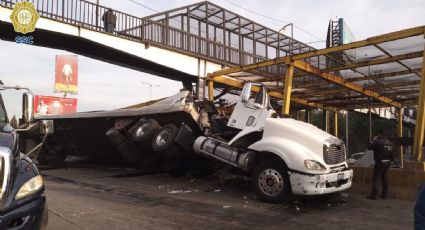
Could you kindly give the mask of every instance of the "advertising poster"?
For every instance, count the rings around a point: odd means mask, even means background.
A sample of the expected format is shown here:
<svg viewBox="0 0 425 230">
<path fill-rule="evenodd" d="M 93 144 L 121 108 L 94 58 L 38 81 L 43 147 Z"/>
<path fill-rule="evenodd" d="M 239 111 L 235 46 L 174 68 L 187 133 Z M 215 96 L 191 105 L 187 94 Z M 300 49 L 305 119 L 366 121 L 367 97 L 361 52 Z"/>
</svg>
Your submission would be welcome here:
<svg viewBox="0 0 425 230">
<path fill-rule="evenodd" d="M 66 93 L 77 94 L 78 90 L 77 88 L 78 84 L 78 59 L 77 55 L 56 55 L 55 76 L 55 92 L 60 93 Z"/>
<path fill-rule="evenodd" d="M 34 100 L 34 111 L 35 115 L 45 115 L 60 114 L 64 114 L 75 113 L 77 110 L 77 99 L 75 98 L 67 98 L 48 96 L 35 95 Z"/>
</svg>

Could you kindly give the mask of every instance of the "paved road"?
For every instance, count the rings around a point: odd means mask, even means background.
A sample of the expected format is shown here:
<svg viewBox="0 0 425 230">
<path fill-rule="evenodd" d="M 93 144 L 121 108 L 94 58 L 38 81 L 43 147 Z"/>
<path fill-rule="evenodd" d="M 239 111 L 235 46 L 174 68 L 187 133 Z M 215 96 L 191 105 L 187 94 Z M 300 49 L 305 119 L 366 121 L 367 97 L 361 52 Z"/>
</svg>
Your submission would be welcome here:
<svg viewBox="0 0 425 230">
<path fill-rule="evenodd" d="M 321 197 L 288 204 L 267 204 L 257 201 L 249 189 L 249 183 L 241 178 L 233 178 L 223 173 L 201 180 L 196 180 L 189 177 L 171 178 L 164 174 L 144 175 L 132 169 L 117 167 L 83 164 L 71 165 L 58 169 L 43 169 L 49 208 L 49 230 L 67 230 L 90 229 L 97 230 L 120 229 L 124 230 L 145 229 L 290 229 L 411 229 L 413 202 L 396 200 L 374 201 L 366 200 L 363 195 L 350 194 L 347 203 L 334 202 L 333 198 Z"/>
</svg>

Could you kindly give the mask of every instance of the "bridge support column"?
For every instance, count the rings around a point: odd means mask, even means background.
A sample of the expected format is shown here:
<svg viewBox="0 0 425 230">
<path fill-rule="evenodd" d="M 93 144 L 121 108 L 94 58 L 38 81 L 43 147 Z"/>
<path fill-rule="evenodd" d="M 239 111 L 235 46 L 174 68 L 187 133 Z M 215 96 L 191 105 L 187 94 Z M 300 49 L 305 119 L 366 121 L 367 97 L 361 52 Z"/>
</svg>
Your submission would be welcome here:
<svg viewBox="0 0 425 230">
<path fill-rule="evenodd" d="M 206 77 L 207 73 L 206 72 L 207 68 L 207 64 L 206 60 L 204 60 L 198 59 L 198 77 L 196 86 L 196 90 L 197 98 L 200 100 L 204 99 L 206 96 L 205 87 L 206 89 Z"/>
<path fill-rule="evenodd" d="M 285 79 L 283 104 L 282 107 L 282 114 L 284 114 L 289 115 L 291 98 L 292 88 L 293 79 L 294 67 L 292 64 L 288 64 L 290 65 L 287 65 Z"/>
<path fill-rule="evenodd" d="M 413 149 L 414 159 L 421 161 L 423 160 L 423 148 L 425 133 L 425 52 L 424 50 L 424 55 L 422 69 L 422 76 L 420 86 L 420 90 L 417 108 L 417 114 L 415 131 L 414 144 Z"/>
<path fill-rule="evenodd" d="M 214 84 L 213 80 L 209 80 L 208 83 L 208 97 L 209 101 L 213 101 L 214 99 Z"/>
</svg>

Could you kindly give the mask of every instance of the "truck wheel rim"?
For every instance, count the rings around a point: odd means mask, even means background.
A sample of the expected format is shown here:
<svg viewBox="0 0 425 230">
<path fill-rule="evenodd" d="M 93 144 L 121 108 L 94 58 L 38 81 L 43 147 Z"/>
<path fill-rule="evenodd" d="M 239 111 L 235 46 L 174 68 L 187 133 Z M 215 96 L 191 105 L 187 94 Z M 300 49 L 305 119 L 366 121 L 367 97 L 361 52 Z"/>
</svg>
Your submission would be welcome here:
<svg viewBox="0 0 425 230">
<path fill-rule="evenodd" d="M 275 196 L 281 193 L 283 189 L 284 185 L 284 183 L 282 175 L 277 171 L 273 169 L 266 169 L 261 172 L 258 179 L 259 186 L 263 193 L 264 193 L 269 196 Z"/>
<path fill-rule="evenodd" d="M 171 130 L 167 129 L 163 130 L 158 134 L 158 135 L 156 139 L 156 144 L 159 145 L 164 145 L 166 143 L 169 138 L 171 134 Z"/>
<path fill-rule="evenodd" d="M 145 130 L 147 130 L 150 126 L 150 124 L 149 123 L 145 123 L 137 129 L 136 134 L 138 136 L 143 136 L 145 134 Z"/>
</svg>

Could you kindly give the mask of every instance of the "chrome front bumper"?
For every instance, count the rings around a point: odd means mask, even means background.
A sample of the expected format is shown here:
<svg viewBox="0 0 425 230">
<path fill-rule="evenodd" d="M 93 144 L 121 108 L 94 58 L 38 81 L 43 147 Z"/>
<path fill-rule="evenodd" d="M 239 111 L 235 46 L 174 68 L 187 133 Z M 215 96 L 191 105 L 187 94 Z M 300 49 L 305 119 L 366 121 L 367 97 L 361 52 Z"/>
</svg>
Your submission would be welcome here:
<svg viewBox="0 0 425 230">
<path fill-rule="evenodd" d="M 332 193 L 348 189 L 351 187 L 353 175 L 353 170 L 352 169 L 339 172 L 326 174 L 305 174 L 298 172 L 290 171 L 288 172 L 290 179 L 292 191 L 293 195 L 316 195 Z"/>
</svg>

